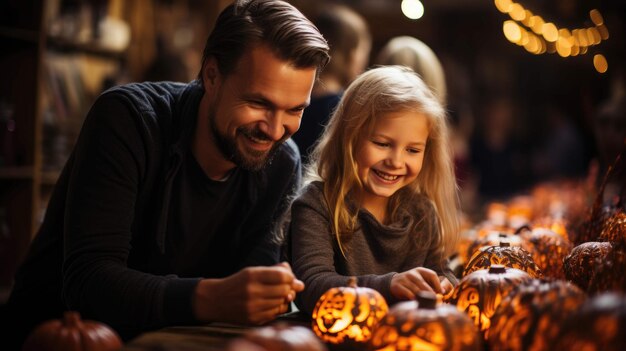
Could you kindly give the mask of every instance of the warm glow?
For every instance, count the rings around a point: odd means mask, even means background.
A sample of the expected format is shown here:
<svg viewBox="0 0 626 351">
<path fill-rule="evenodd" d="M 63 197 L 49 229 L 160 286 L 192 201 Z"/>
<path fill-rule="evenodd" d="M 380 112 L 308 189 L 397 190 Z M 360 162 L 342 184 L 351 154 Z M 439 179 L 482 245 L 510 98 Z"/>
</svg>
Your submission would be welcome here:
<svg viewBox="0 0 626 351">
<path fill-rule="evenodd" d="M 590 17 L 593 23 L 597 26 L 604 24 L 604 22 L 603 18 L 601 14 L 597 9 L 594 9 L 590 11 Z"/>
<path fill-rule="evenodd" d="M 532 28 L 533 32 L 540 35 L 542 34 L 543 26 L 545 23 L 545 21 L 539 16 L 533 16 L 533 20 L 532 21 L 533 23 Z"/>
<path fill-rule="evenodd" d="M 523 7 L 518 3 L 514 3 L 511 7 L 509 14 L 511 18 L 517 21 L 523 21 L 526 17 L 526 13 Z"/>
<path fill-rule="evenodd" d="M 596 54 L 593 59 L 593 63 L 595 68 L 597 72 L 602 73 L 603 73 L 607 72 L 608 68 L 608 63 L 605 57 L 601 54 Z"/>
<path fill-rule="evenodd" d="M 600 33 L 598 29 L 594 27 L 595 28 L 589 28 L 588 31 L 588 35 L 590 35 L 593 39 L 593 44 L 596 45 L 600 44 L 602 40 Z"/>
<path fill-rule="evenodd" d="M 407 18 L 415 20 L 421 18 L 424 14 L 424 7 L 422 3 L 418 0 L 403 0 L 401 4 L 401 8 L 403 13 Z"/>
<path fill-rule="evenodd" d="M 597 27 L 597 29 L 601 36 L 602 40 L 606 40 L 609 39 L 609 32 L 607 27 L 603 24 Z"/>
<path fill-rule="evenodd" d="M 539 51 L 541 46 L 538 39 L 535 35 L 530 35 L 529 38 L 528 42 L 524 45 L 524 48 L 530 53 L 537 54 Z"/>
<path fill-rule="evenodd" d="M 509 13 L 511 9 L 512 5 L 512 1 L 510 0 L 495 0 L 495 5 L 498 10 L 503 13 Z"/>
<path fill-rule="evenodd" d="M 521 40 L 522 36 L 521 32 L 520 27 L 518 24 L 511 20 L 508 20 L 503 23 L 503 31 L 506 38 L 510 41 L 514 43 L 519 43 Z"/>
<path fill-rule="evenodd" d="M 371 338 L 375 325 L 387 314 L 388 306 L 383 296 L 373 289 L 356 286 L 356 278 L 351 278 L 348 287 L 341 287 L 331 288 L 320 297 L 313 311 L 312 318 L 312 328 L 316 335 L 324 341 L 336 344 L 346 343 L 355 343 L 360 344 L 365 343 Z"/>
<path fill-rule="evenodd" d="M 571 55 L 571 45 L 568 40 L 564 40 L 561 36 L 558 41 L 556 43 L 556 49 L 558 54 L 562 57 L 567 57 Z"/>
<path fill-rule="evenodd" d="M 558 38 L 558 31 L 556 26 L 552 23 L 548 22 L 543 25 L 542 30 L 543 37 L 548 41 L 551 42 L 556 42 Z"/>
</svg>

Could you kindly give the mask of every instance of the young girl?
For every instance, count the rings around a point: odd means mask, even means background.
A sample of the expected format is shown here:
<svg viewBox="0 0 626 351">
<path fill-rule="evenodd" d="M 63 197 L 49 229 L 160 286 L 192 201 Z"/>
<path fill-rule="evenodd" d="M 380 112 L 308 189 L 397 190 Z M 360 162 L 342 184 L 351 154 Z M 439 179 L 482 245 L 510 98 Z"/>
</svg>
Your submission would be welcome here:
<svg viewBox="0 0 626 351">
<path fill-rule="evenodd" d="M 307 184 L 293 204 L 290 228 L 291 259 L 295 275 L 305 283 L 305 290 L 298 295 L 298 307 L 310 314 L 319 297 L 329 288 L 347 285 L 350 276 L 357 276 L 358 285 L 376 289 L 391 303 L 415 298 L 416 291 L 424 290 L 447 293 L 456 281 L 445 260 L 455 247 L 458 230 L 458 197 L 448 140 L 448 130 L 445 111 L 431 91 L 412 70 L 398 66 L 384 66 L 362 73 L 346 90 L 320 142 L 313 153 L 313 163 L 307 173 Z"/>
</svg>

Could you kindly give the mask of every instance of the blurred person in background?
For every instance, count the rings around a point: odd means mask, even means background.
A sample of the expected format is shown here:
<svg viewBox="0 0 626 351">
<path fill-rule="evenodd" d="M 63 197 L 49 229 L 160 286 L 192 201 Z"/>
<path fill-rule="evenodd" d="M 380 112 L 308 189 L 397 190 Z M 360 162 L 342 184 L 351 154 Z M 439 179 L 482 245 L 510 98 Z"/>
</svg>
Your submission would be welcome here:
<svg viewBox="0 0 626 351">
<path fill-rule="evenodd" d="M 311 103 L 304 111 L 300 129 L 292 138 L 299 148 L 303 163 L 308 163 L 310 154 L 321 135 L 333 111 L 337 105 L 346 87 L 367 67 L 372 41 L 368 26 L 364 19 L 357 13 L 348 7 L 341 5 L 333 4 L 324 7 L 312 20 L 329 44 L 331 59 L 315 84 L 311 96 Z"/>
</svg>

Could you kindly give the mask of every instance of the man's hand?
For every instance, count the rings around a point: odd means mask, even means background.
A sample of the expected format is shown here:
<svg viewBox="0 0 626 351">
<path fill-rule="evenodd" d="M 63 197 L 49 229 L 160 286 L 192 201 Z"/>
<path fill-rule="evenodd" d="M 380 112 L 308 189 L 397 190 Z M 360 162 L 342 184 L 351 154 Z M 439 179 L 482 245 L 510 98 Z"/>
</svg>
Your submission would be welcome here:
<svg viewBox="0 0 626 351">
<path fill-rule="evenodd" d="M 444 277 L 439 278 L 435 271 L 422 267 L 419 267 L 394 275 L 391 281 L 391 285 L 390 290 L 392 295 L 399 300 L 414 300 L 418 291 L 430 291 L 436 293 L 444 294 L 452 288 L 451 283 Z"/>
<path fill-rule="evenodd" d="M 270 267 L 248 267 L 228 277 L 220 279 L 205 279 L 200 281 L 195 291 L 194 310 L 197 318 L 202 321 L 214 321 L 244 324 L 262 324 L 270 321 L 288 310 L 290 302 L 294 300 L 296 293 L 304 290 L 304 283 L 296 279 L 288 264 L 284 262 Z"/>
</svg>

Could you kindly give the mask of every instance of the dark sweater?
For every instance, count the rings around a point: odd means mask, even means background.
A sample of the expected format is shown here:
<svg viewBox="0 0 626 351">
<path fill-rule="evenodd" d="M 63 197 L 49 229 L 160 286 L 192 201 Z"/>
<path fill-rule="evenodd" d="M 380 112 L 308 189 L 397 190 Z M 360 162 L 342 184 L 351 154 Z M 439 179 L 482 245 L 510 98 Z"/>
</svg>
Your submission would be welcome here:
<svg viewBox="0 0 626 351">
<path fill-rule="evenodd" d="M 97 100 L 86 118 L 75 148 L 56 185 L 43 223 L 18 274 L 7 308 L 10 313 L 19 314 L 23 324 L 12 325 L 16 338 L 22 337 L 37 323 L 50 318 L 58 318 L 64 309 L 78 310 L 85 318 L 101 321 L 113 327 L 126 339 L 143 331 L 168 325 L 196 323 L 191 306 L 193 292 L 200 278 L 222 277 L 232 274 L 247 265 L 271 265 L 278 261 L 278 246 L 272 240 L 277 225 L 288 208 L 288 202 L 300 184 L 300 158 L 296 147 L 291 140 L 282 145 L 269 165 L 261 171 L 252 172 L 236 169 L 227 182 L 211 184 L 208 178 L 195 181 L 181 170 L 193 170 L 194 164 L 190 164 L 190 144 L 203 91 L 197 84 L 143 83 L 118 87 L 103 93 Z M 213 188 L 214 193 L 201 189 L 193 196 L 181 196 L 181 191 L 199 182 Z M 190 227 L 184 215 L 205 216 L 195 220 Z M 205 257 L 220 252 L 222 257 Z"/>
<path fill-rule="evenodd" d="M 300 309 L 310 314 L 320 296 L 330 288 L 347 285 L 350 276 L 357 276 L 357 285 L 375 289 L 381 293 L 390 304 L 398 301 L 391 296 L 390 289 L 391 278 L 394 274 L 418 267 L 430 268 L 440 275 L 445 275 L 452 283 L 456 281 L 444 258 L 434 252 L 439 252 L 436 238 L 439 234 L 434 207 L 426 197 L 418 196 L 413 203 L 406 204 L 400 211 L 399 220 L 389 225 L 383 225 L 368 211 L 361 209 L 358 214 L 358 228 L 343 245 L 346 256 L 342 255 L 332 232 L 332 223 L 322 190 L 322 182 L 313 182 L 305 187 L 302 193 L 293 203 L 290 231 L 292 267 L 297 277 L 305 283 L 305 290 L 298 295 L 297 304 Z"/>
</svg>

